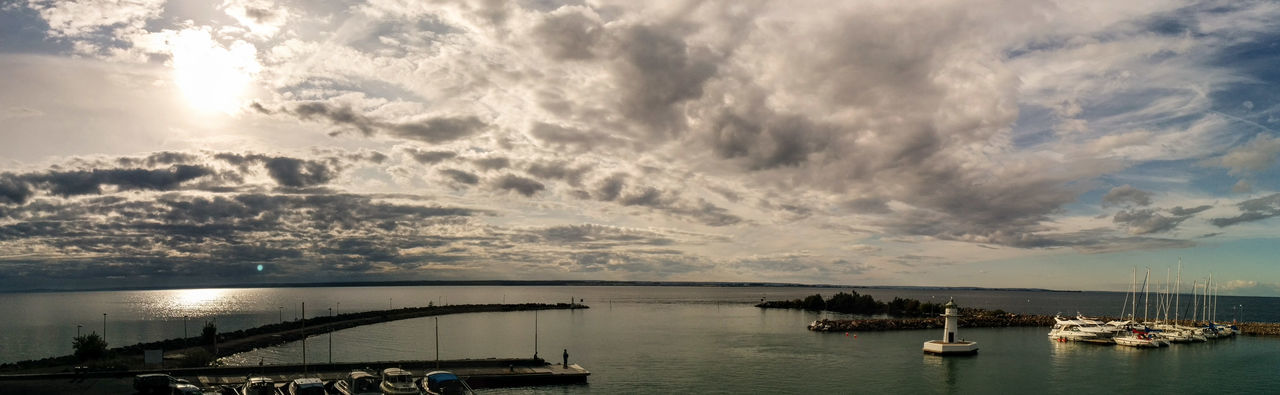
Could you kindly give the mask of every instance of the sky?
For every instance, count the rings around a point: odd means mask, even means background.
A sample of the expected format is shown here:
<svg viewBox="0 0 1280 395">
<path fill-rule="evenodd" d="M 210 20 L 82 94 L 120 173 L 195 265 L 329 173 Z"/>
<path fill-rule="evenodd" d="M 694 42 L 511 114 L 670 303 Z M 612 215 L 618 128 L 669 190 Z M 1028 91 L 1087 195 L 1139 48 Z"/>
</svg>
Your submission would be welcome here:
<svg viewBox="0 0 1280 395">
<path fill-rule="evenodd" d="M 1280 3 L 1265 1 L 658 1 L 543 1 L 10 0 L 0 7 L 0 290 L 397 280 L 656 280 L 1128 290 L 1134 270 L 1160 284 L 1182 272 L 1182 291 L 1212 275 L 1221 294 L 1280 296 L 1280 132 Z"/>
</svg>

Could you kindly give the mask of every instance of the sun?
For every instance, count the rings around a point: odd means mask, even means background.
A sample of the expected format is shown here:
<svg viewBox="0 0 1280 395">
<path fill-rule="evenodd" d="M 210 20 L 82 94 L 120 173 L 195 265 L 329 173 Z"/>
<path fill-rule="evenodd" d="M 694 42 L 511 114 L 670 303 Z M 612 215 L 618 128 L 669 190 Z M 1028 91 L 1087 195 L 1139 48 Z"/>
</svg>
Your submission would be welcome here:
<svg viewBox="0 0 1280 395">
<path fill-rule="evenodd" d="M 190 105 L 199 111 L 210 112 L 235 113 L 242 105 L 242 101 L 249 85 L 261 67 L 256 58 L 256 49 L 252 44 L 242 41 L 237 41 L 225 47 L 214 39 L 207 30 L 193 28 L 177 32 L 169 41 L 171 48 L 175 82 Z"/>
</svg>

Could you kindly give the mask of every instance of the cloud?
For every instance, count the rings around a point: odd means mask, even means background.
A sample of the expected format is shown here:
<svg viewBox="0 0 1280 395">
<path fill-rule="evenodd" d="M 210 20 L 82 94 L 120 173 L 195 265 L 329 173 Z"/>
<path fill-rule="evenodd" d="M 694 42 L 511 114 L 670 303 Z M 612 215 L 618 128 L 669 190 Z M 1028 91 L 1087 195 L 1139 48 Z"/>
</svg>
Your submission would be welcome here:
<svg viewBox="0 0 1280 395">
<path fill-rule="evenodd" d="M 38 12 L 49 26 L 49 34 L 55 37 L 83 36 L 95 33 L 120 29 L 141 29 L 147 21 L 159 17 L 167 0 L 139 0 L 117 1 L 88 0 L 80 1 L 32 0 L 27 5 Z"/>
<path fill-rule="evenodd" d="M 1258 173 L 1267 170 L 1275 164 L 1277 156 L 1280 155 L 1280 141 L 1269 134 L 1258 134 L 1247 144 L 1234 148 L 1221 157 L 1211 161 L 1212 165 L 1228 169 L 1228 174 L 1238 176 Z"/>
<path fill-rule="evenodd" d="M 529 197 L 545 189 L 545 185 L 535 180 L 510 174 L 506 174 L 496 180 L 493 184 L 494 187 L 503 190 L 514 191 L 524 196 Z"/>
<path fill-rule="evenodd" d="M 236 166 L 245 166 L 251 163 L 257 163 L 263 165 L 272 179 L 278 184 L 285 187 L 302 188 L 323 185 L 327 183 L 337 176 L 341 166 L 335 158 L 326 161 L 310 160 L 304 160 L 290 157 L 272 156 L 257 154 L 244 155 L 228 153 L 220 153 L 213 156 Z M 376 155 L 368 159 L 377 159 Z"/>
<path fill-rule="evenodd" d="M 177 165 L 164 169 L 101 169 L 70 171 L 52 171 L 27 175 L 23 178 L 37 188 L 43 189 L 54 195 L 67 196 L 95 194 L 101 194 L 103 186 L 112 186 L 122 191 L 131 190 L 151 190 L 162 191 L 175 189 L 185 182 L 213 174 L 212 170 L 206 167 L 187 165 Z"/>
<path fill-rule="evenodd" d="M 426 151 L 413 148 L 404 148 L 403 151 L 407 153 L 416 161 L 423 164 L 436 164 L 457 157 L 457 153 L 450 151 Z"/>
<path fill-rule="evenodd" d="M 1176 207 L 1166 210 L 1168 215 L 1161 214 L 1159 209 L 1131 209 L 1118 211 L 1113 218 L 1113 222 L 1120 224 L 1127 228 L 1130 234 L 1141 235 L 1171 231 L 1184 221 L 1199 213 L 1212 208 L 1209 204 L 1191 208 Z"/>
<path fill-rule="evenodd" d="M 1280 193 L 1267 196 L 1248 200 L 1238 203 L 1237 206 L 1242 213 L 1234 217 L 1212 218 L 1209 223 L 1221 228 L 1246 222 L 1258 221 L 1278 216 L 1280 216 Z"/>
<path fill-rule="evenodd" d="M 499 170 L 504 169 L 510 166 L 510 161 L 508 158 L 499 156 L 473 159 L 471 162 L 477 167 L 482 170 L 487 171 Z"/>
<path fill-rule="evenodd" d="M 439 172 L 443 175 L 456 182 L 468 185 L 475 185 L 479 183 L 479 177 L 474 174 L 455 169 L 440 169 Z"/>
<path fill-rule="evenodd" d="M 442 143 L 466 137 L 487 129 L 490 125 L 474 116 L 438 116 L 414 121 L 392 122 L 377 120 L 358 113 L 349 106 L 334 105 L 322 102 L 308 102 L 295 105 L 291 113 L 304 120 L 325 120 L 334 125 L 353 128 L 369 137 L 379 131 L 394 137 L 431 143 Z"/>
<path fill-rule="evenodd" d="M 243 26 L 247 27 L 253 35 L 263 38 L 269 38 L 275 35 L 289 19 L 291 14 L 288 8 L 268 0 L 224 0 L 221 6 L 225 13 L 233 18 Z"/>
<path fill-rule="evenodd" d="M 1102 198 L 1103 207 L 1110 206 L 1134 205 L 1137 206 L 1147 206 L 1151 204 L 1151 199 L 1152 193 L 1138 189 L 1127 184 L 1122 186 L 1111 188 Z"/>
</svg>

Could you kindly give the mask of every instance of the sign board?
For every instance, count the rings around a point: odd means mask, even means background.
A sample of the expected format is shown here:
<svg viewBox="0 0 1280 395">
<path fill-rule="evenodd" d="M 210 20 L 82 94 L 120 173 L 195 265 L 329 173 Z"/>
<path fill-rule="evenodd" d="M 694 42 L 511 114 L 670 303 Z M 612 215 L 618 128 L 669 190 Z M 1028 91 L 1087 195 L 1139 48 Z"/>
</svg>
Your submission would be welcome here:
<svg viewBox="0 0 1280 395">
<path fill-rule="evenodd" d="M 144 351 L 144 364 L 162 364 L 163 360 L 163 351 L 160 349 L 149 349 Z"/>
</svg>

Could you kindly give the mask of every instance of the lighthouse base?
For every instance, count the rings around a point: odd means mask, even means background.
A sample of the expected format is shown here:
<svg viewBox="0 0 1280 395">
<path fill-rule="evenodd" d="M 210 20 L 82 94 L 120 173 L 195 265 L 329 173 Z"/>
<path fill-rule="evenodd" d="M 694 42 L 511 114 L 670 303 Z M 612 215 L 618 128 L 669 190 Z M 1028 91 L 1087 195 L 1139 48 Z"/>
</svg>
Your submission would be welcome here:
<svg viewBox="0 0 1280 395">
<path fill-rule="evenodd" d="M 937 340 L 932 340 L 924 343 L 923 350 L 926 353 L 944 356 L 957 355 L 973 355 L 977 353 L 978 347 L 976 342 L 966 341 L 948 343 Z"/>
</svg>

